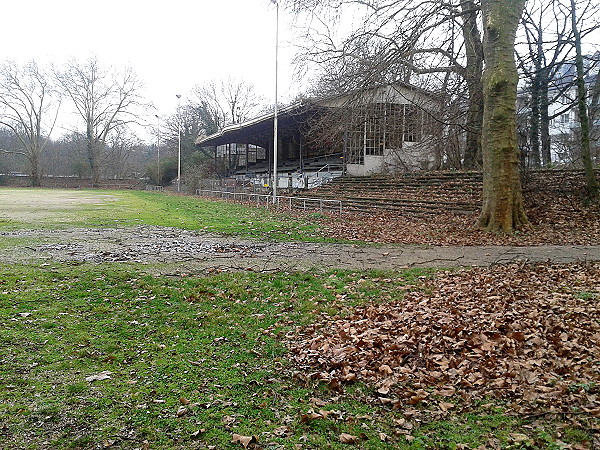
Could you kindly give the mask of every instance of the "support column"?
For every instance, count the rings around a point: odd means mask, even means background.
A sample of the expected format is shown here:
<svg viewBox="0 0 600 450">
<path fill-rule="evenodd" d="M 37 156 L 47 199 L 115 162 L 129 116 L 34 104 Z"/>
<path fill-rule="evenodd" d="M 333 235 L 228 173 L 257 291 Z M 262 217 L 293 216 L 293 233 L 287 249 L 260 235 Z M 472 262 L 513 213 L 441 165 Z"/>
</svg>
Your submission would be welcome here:
<svg viewBox="0 0 600 450">
<path fill-rule="evenodd" d="M 230 176 L 231 166 L 231 144 L 227 144 L 227 174 L 228 178 Z"/>
<path fill-rule="evenodd" d="M 249 170 L 249 145 L 247 142 L 245 145 L 246 164 L 246 172 L 250 171 Z"/>
<path fill-rule="evenodd" d="M 218 173 L 218 164 L 217 151 L 217 147 L 216 145 L 213 147 L 214 151 L 214 164 L 215 172 Z"/>
</svg>

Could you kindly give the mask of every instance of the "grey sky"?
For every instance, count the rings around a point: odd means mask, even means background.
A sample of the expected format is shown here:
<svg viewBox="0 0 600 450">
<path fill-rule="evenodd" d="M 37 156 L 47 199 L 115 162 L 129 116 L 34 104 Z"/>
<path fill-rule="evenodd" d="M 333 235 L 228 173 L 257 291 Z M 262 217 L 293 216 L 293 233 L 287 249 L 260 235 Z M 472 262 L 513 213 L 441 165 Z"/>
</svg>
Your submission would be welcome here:
<svg viewBox="0 0 600 450">
<path fill-rule="evenodd" d="M 103 65 L 132 66 L 145 85 L 145 96 L 165 115 L 174 113 L 177 103 L 176 94 L 185 95 L 195 84 L 214 79 L 224 79 L 232 75 L 254 85 L 259 93 L 270 100 L 274 95 L 275 27 L 275 7 L 270 0 L 174 0 L 166 1 L 120 0 L 105 0 L 98 2 L 75 0 L 23 0 L 3 3 L 3 23 L 0 29 L 0 59 L 13 59 L 19 61 L 34 59 L 40 63 L 55 62 L 59 64 L 69 58 L 85 59 L 95 55 Z M 295 93 L 290 65 L 293 50 L 288 43 L 291 38 L 290 19 L 280 12 L 280 62 L 279 93 L 284 100 Z"/>
</svg>

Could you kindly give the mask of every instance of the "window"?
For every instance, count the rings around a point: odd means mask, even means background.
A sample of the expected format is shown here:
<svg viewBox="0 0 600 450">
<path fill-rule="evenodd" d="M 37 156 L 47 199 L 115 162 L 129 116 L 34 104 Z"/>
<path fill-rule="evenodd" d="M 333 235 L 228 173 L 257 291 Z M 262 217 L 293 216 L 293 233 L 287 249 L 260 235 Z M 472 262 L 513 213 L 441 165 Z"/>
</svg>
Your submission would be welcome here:
<svg viewBox="0 0 600 450">
<path fill-rule="evenodd" d="M 266 158 L 266 151 L 264 148 L 260 147 L 256 147 L 257 151 L 257 159 L 260 160 L 265 160 Z"/>
<path fill-rule="evenodd" d="M 431 133 L 433 128 L 433 117 L 422 110 L 419 106 L 407 104 L 377 103 L 360 108 L 354 108 L 351 112 L 345 143 L 346 147 L 347 162 L 351 164 L 364 164 L 364 156 L 382 156 L 385 149 L 401 149 L 404 142 L 417 142 L 421 140 L 424 132 Z"/>
<path fill-rule="evenodd" d="M 221 158 L 226 156 L 227 154 L 227 145 L 219 145 L 221 146 L 217 146 L 217 151 L 216 156 Z"/>
<path fill-rule="evenodd" d="M 421 110 L 418 106 L 412 105 L 404 105 L 404 142 L 417 142 L 421 140 L 421 129 L 422 125 Z"/>
</svg>

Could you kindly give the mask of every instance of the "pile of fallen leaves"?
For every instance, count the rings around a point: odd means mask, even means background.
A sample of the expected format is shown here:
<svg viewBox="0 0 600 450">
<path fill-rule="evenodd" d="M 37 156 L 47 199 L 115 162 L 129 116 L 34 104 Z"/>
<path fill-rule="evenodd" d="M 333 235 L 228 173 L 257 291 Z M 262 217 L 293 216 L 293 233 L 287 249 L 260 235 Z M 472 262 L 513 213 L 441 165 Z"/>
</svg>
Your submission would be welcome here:
<svg viewBox="0 0 600 450">
<path fill-rule="evenodd" d="M 472 405 L 496 397 L 506 404 L 509 412 L 520 414 L 544 412 L 577 413 L 600 418 L 600 263 L 581 263 L 568 265 L 515 263 L 511 265 L 444 273 L 409 289 L 404 297 L 396 301 L 359 307 L 347 318 L 323 316 L 318 323 L 296 330 L 289 340 L 294 360 L 311 378 L 324 381 L 334 387 L 358 380 L 374 385 L 380 401 L 402 409 L 417 405 L 429 405 L 444 412 L 458 405 Z"/>
</svg>

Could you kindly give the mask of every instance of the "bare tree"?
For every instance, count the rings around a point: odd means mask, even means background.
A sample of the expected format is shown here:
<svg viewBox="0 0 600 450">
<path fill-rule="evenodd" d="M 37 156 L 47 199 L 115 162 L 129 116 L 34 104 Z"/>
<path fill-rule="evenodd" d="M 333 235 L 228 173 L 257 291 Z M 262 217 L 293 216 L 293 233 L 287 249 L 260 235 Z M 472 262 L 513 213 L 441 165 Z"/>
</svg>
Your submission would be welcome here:
<svg viewBox="0 0 600 450">
<path fill-rule="evenodd" d="M 353 32 L 350 39 L 373 39 L 382 42 L 383 56 L 374 61 L 382 61 L 385 67 L 392 67 L 391 63 L 403 66 L 422 80 L 424 75 L 434 75 L 427 78 L 440 88 L 448 78 L 435 75 L 452 73 L 466 81 L 469 92 L 466 128 L 472 134 L 469 139 L 471 148 L 466 154 L 470 160 L 465 165 L 472 166 L 478 143 L 477 133 L 481 132 L 484 176 L 484 202 L 479 224 L 490 231 L 511 232 L 518 228 L 530 226 L 524 211 L 520 180 L 516 130 L 516 92 L 518 77 L 514 56 L 516 31 L 525 5 L 525 0 L 481 0 L 483 25 L 479 24 L 477 3 L 465 1 L 454 2 L 393 0 L 387 2 L 375 0 L 367 2 L 358 1 L 350 3 L 359 4 L 372 11 L 365 21 L 365 26 Z M 298 8 L 313 8 L 326 3 L 330 8 L 337 0 L 302 2 L 298 0 L 290 0 Z M 481 47 L 479 41 L 479 25 L 484 31 L 484 41 Z M 480 130 L 477 120 L 481 115 L 483 110 L 483 120 Z M 483 67 L 482 58 L 485 58 L 485 69 L 480 80 L 480 71 Z M 476 102 L 484 102 L 478 114 Z M 316 55 L 332 55 L 319 51 Z M 376 27 L 370 19 L 377 18 Z M 483 96 L 477 91 L 483 86 Z M 382 69 L 381 63 L 373 68 Z"/>
<path fill-rule="evenodd" d="M 482 0 L 485 30 L 484 41 L 484 56 L 486 63 L 483 75 L 484 93 L 484 113 L 482 135 L 483 161 L 483 206 L 479 225 L 491 232 L 512 232 L 517 229 L 530 227 L 524 210 L 522 190 L 519 173 L 519 154 L 517 146 L 516 119 L 516 103 L 518 76 L 514 55 L 516 32 L 525 4 L 525 0 Z"/>
<path fill-rule="evenodd" d="M 590 122 L 592 126 L 591 129 L 591 142 L 593 145 L 592 157 L 595 159 L 596 163 L 600 163 L 600 69 L 596 74 L 593 82 L 591 86 L 591 98 L 589 112 Z M 596 53 L 596 55 L 600 60 L 600 53 Z"/>
<path fill-rule="evenodd" d="M 192 90 L 190 104 L 199 111 L 204 123 L 201 124 L 207 135 L 217 131 L 227 125 L 244 122 L 257 114 L 264 106 L 264 100 L 255 91 L 254 86 L 241 80 L 230 77 L 224 81 L 218 82 L 212 81 L 202 85 L 195 86 Z"/>
<path fill-rule="evenodd" d="M 141 106 L 139 91 L 142 85 L 131 68 L 127 68 L 122 72 L 118 72 L 112 69 L 104 69 L 94 57 L 84 62 L 73 60 L 69 62 L 63 70 L 56 70 L 56 76 L 66 95 L 71 99 L 78 114 L 85 124 L 86 147 L 88 161 L 91 169 L 92 183 L 97 184 L 101 175 L 102 155 L 104 151 L 107 138 L 111 132 L 118 128 L 137 121 L 136 109 Z"/>
<path fill-rule="evenodd" d="M 521 38 L 524 42 L 517 46 L 517 56 L 521 73 L 528 84 L 525 92 L 530 94 L 526 105 L 528 109 L 528 138 L 532 163 L 534 167 L 551 164 L 551 146 L 550 125 L 552 120 L 564 114 L 576 106 L 576 97 L 569 94 L 576 87 L 576 78 L 570 69 L 574 67 L 575 51 L 574 42 L 575 38 L 572 23 L 572 6 L 570 0 L 554 0 L 550 2 L 540 0 L 529 2 L 522 18 Z M 600 26 L 596 19 L 600 8 L 593 0 L 580 0 L 574 6 L 577 12 L 576 26 L 582 40 Z M 550 111 L 550 106 L 563 105 Z"/>
<path fill-rule="evenodd" d="M 136 152 L 141 150 L 142 146 L 139 139 L 134 135 L 125 127 L 120 127 L 113 130 L 107 139 L 105 151 L 103 157 L 103 173 L 105 178 L 121 179 L 128 178 L 135 170 L 133 164 L 133 160 Z"/>
<path fill-rule="evenodd" d="M 581 43 L 581 36 L 578 29 L 575 4 L 575 0 L 571 0 L 571 9 L 572 27 L 576 52 L 576 60 L 575 58 L 577 77 L 576 75 L 577 87 L 577 103 L 581 137 L 581 151 L 584 169 L 586 177 L 586 182 L 588 193 L 591 198 L 598 199 L 600 196 L 600 186 L 596 178 L 591 157 L 590 140 L 590 127 L 587 106 L 587 98 L 584 75 L 584 64 Z"/>
<path fill-rule="evenodd" d="M 466 65 L 464 75 L 469 97 L 466 124 L 466 141 L 464 161 L 465 168 L 472 169 L 480 165 L 482 156 L 481 141 L 481 134 L 483 118 L 483 105 L 484 107 L 482 77 L 484 57 L 483 45 L 479 28 L 478 15 L 479 9 L 474 0 L 465 0 L 460 3 L 462 13 L 462 31 L 465 42 Z"/>
<path fill-rule="evenodd" d="M 313 16 L 324 8 L 329 11 L 353 5 L 365 14 L 363 23 L 342 39 L 336 38 L 336 28 L 314 18 L 307 33 L 310 38 L 299 63 L 319 65 L 323 70 L 325 84 L 340 86 L 338 90 L 348 91 L 385 83 L 401 82 L 410 83 L 437 92 L 447 100 L 447 104 L 462 103 L 464 108 L 446 108 L 446 114 L 451 111 L 460 113 L 458 117 L 440 116 L 451 129 L 462 128 L 466 142 L 462 163 L 467 169 L 481 165 L 481 126 L 483 106 L 482 85 L 483 54 L 481 36 L 481 12 L 478 2 L 469 0 L 443 1 L 439 0 L 427 1 L 396 0 L 388 1 L 331 0 L 302 2 L 298 0 L 288 0 L 296 10 L 309 11 Z"/>
<path fill-rule="evenodd" d="M 41 155 L 49 139 L 55 124 L 60 105 L 60 99 L 51 81 L 45 72 L 32 61 L 22 66 L 12 62 L 7 62 L 0 67 L 0 124 L 11 130 L 21 145 L 21 149 L 3 149 L 2 152 L 10 152 L 22 155 L 27 159 L 32 186 L 41 186 Z"/>
<path fill-rule="evenodd" d="M 212 117 L 208 117 L 209 113 L 204 109 L 204 105 L 200 104 L 187 103 L 180 106 L 177 113 L 165 118 L 163 124 L 161 131 L 161 141 L 164 148 L 165 155 L 170 153 L 171 155 L 176 156 L 178 151 L 179 137 L 181 140 L 181 156 L 184 161 L 188 159 L 197 149 L 195 145 L 195 141 L 199 135 L 205 135 L 212 132 L 214 124 Z M 215 127 L 214 132 L 219 130 Z"/>
</svg>

